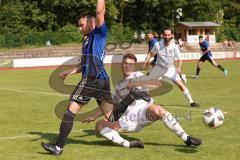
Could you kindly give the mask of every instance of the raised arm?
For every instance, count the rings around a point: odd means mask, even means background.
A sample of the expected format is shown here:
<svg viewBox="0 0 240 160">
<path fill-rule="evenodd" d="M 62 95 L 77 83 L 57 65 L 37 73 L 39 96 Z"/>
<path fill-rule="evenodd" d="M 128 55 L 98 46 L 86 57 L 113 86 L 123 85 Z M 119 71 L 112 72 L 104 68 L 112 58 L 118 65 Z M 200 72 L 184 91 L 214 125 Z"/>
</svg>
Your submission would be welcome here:
<svg viewBox="0 0 240 160">
<path fill-rule="evenodd" d="M 104 23 L 105 8 L 105 1 L 103 0 L 97 0 L 96 11 L 96 26 L 99 27 Z"/>
</svg>

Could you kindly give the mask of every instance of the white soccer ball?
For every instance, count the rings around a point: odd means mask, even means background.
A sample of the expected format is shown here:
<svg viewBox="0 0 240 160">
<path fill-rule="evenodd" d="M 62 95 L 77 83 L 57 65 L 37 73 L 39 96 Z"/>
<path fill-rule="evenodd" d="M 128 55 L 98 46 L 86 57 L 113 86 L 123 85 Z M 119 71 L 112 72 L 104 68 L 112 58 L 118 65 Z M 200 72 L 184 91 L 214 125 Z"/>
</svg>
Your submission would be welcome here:
<svg viewBox="0 0 240 160">
<path fill-rule="evenodd" d="M 207 126 L 212 128 L 216 128 L 222 125 L 224 121 L 224 116 L 223 112 L 219 109 L 215 107 L 212 107 L 208 109 L 203 112 L 203 123 Z"/>
</svg>

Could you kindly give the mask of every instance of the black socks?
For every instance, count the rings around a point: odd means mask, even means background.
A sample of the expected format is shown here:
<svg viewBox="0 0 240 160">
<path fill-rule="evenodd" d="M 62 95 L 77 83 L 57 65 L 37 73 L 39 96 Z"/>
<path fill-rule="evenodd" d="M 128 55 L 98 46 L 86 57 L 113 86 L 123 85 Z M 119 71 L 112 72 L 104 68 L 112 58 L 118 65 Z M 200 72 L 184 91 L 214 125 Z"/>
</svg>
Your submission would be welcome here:
<svg viewBox="0 0 240 160">
<path fill-rule="evenodd" d="M 201 68 L 197 67 L 196 74 L 198 76 L 200 72 Z"/>
<path fill-rule="evenodd" d="M 124 113 L 130 104 L 132 104 L 135 99 L 131 94 L 128 94 L 120 103 L 116 104 L 108 120 L 109 121 L 113 122 L 114 121 L 118 121 L 120 118 Z"/>
<path fill-rule="evenodd" d="M 67 109 L 63 116 L 62 121 L 60 127 L 60 132 L 56 142 L 56 145 L 61 148 L 63 148 L 63 147 L 65 143 L 65 141 L 69 134 L 72 129 L 73 125 L 73 121 L 75 116 L 75 114 L 74 114 L 68 109 Z"/>
<path fill-rule="evenodd" d="M 216 66 L 222 71 L 224 72 L 226 70 L 220 65 Z"/>
</svg>

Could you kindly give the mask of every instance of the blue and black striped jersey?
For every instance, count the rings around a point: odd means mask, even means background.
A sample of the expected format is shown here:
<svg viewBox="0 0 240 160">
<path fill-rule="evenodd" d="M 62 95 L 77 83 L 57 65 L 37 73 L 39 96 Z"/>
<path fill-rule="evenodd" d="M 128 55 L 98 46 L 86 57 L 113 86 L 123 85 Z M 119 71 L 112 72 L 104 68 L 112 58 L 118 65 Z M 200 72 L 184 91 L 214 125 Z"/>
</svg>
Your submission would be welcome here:
<svg viewBox="0 0 240 160">
<path fill-rule="evenodd" d="M 82 78 L 91 77 L 95 77 L 98 79 L 106 80 L 109 79 L 107 74 L 104 68 L 104 64 L 103 62 L 105 55 L 105 49 L 107 33 L 107 27 L 105 23 L 103 23 L 100 27 L 96 27 L 85 39 L 83 43 L 82 50 L 82 57 L 81 61 L 82 73 Z"/>
</svg>

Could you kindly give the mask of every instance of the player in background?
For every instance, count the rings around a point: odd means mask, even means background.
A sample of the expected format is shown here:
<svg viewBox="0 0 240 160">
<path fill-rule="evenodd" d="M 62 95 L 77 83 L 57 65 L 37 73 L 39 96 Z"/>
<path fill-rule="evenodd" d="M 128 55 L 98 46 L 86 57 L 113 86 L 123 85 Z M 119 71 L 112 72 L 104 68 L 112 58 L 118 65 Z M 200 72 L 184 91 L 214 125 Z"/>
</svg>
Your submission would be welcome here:
<svg viewBox="0 0 240 160">
<path fill-rule="evenodd" d="M 121 117 L 118 121 L 112 122 L 106 121 L 104 118 L 96 123 L 96 129 L 98 133 L 110 141 L 119 145 L 129 148 L 144 148 L 144 144 L 140 141 L 136 140 L 132 141 L 125 139 L 119 135 L 119 132 L 137 132 L 141 131 L 144 127 L 149 125 L 159 120 L 171 131 L 177 135 L 186 145 L 192 145 L 197 146 L 202 143 L 201 139 L 190 136 L 184 131 L 174 116 L 162 107 L 158 105 L 153 104 L 153 100 L 149 102 L 144 101 L 140 99 L 135 101 L 130 105 L 129 105 L 125 113 Z M 122 66 L 123 78 L 116 86 L 115 91 L 113 95 L 113 100 L 116 102 L 120 102 L 128 93 L 127 85 L 129 80 L 135 77 L 142 76 L 143 73 L 135 71 L 135 65 L 138 59 L 132 54 L 127 54 L 123 57 Z M 97 117 L 93 116 L 98 114 L 93 114 L 83 122 L 89 122 L 94 121 Z M 157 79 L 157 82 L 150 85 L 161 85 Z M 148 87 L 147 85 L 144 87 Z"/>
<path fill-rule="evenodd" d="M 184 96 L 188 101 L 191 107 L 199 107 L 200 105 L 195 102 L 194 102 L 188 89 L 184 83 L 182 81 L 181 76 L 180 78 L 181 73 L 182 63 L 180 50 L 178 46 L 172 41 L 172 37 L 173 33 L 171 29 L 167 27 L 164 31 L 163 36 L 163 40 L 159 41 L 160 42 L 155 43 L 152 49 L 146 58 L 145 62 L 149 63 L 151 58 L 155 56 L 157 56 L 156 62 L 152 69 L 150 70 L 149 75 L 142 76 L 134 79 L 129 83 L 129 88 L 140 85 L 140 86 L 148 83 L 148 81 L 164 78 L 169 79 L 177 85 L 178 87 L 182 92 Z M 178 64 L 176 68 L 174 64 L 176 58 Z"/>
<path fill-rule="evenodd" d="M 154 33 L 152 31 L 148 31 L 147 33 L 148 45 L 148 52 L 144 63 L 142 67 L 142 69 L 143 69 L 150 64 L 153 66 L 156 64 L 157 56 L 158 55 L 155 55 L 153 60 L 150 62 L 149 61 L 149 60 L 151 56 L 151 51 L 154 46 L 158 41 L 154 36 Z"/>
<path fill-rule="evenodd" d="M 197 65 L 196 74 L 191 77 L 195 78 L 199 78 L 199 74 L 201 69 L 201 64 L 205 62 L 206 60 L 210 62 L 214 67 L 216 67 L 222 71 L 223 71 L 225 77 L 226 76 L 227 76 L 228 71 L 222 66 L 220 64 L 216 63 L 214 59 L 213 58 L 212 54 L 210 50 L 208 41 L 207 40 L 203 40 L 203 36 L 199 36 L 199 42 L 200 48 L 202 55 L 200 59 L 198 60 Z"/>
<path fill-rule="evenodd" d="M 156 42 L 157 44 L 158 40 L 154 33 L 152 31 L 148 31 L 147 33 L 148 45 L 148 52 L 146 57 L 145 60 L 144 64 L 142 66 L 142 70 L 146 67 L 148 66 L 150 69 L 156 64 L 157 58 L 157 54 L 154 56 L 152 60 L 151 60 L 150 56 L 151 58 L 151 51 L 155 44 Z M 185 85 L 187 81 L 186 76 L 185 74 L 179 74 L 180 78 L 184 81 Z M 161 35 L 160 41 L 161 41 L 163 37 L 162 32 Z"/>
</svg>

